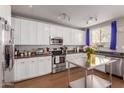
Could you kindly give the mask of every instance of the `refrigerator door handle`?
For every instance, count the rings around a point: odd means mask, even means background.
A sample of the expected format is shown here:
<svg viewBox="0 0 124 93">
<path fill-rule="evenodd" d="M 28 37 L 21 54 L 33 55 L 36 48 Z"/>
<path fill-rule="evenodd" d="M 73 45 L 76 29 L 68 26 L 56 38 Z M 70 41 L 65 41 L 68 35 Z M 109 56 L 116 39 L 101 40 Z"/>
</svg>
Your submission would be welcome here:
<svg viewBox="0 0 124 93">
<path fill-rule="evenodd" d="M 10 42 L 9 40 L 10 44 L 10 52 L 11 50 L 10 55 L 10 70 L 12 70 L 14 65 L 14 32 L 13 34 L 14 30 L 15 29 L 11 29 L 10 32 Z"/>
</svg>

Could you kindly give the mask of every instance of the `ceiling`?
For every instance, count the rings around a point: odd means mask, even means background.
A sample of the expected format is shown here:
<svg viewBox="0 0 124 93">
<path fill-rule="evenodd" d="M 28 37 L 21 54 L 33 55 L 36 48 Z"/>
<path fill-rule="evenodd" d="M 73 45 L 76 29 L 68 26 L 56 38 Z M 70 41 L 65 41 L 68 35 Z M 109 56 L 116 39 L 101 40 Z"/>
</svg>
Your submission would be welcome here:
<svg viewBox="0 0 124 93">
<path fill-rule="evenodd" d="M 13 5 L 12 8 L 12 14 L 18 16 L 28 17 L 33 18 L 44 20 L 55 23 L 59 24 L 63 24 L 65 25 L 74 27 L 79 28 L 84 28 L 86 27 L 95 25 L 109 20 L 116 19 L 116 18 L 123 17 L 124 15 L 124 5 L 121 6 L 117 5 L 34 5 L 31 7 L 28 6 L 30 5 Z M 64 21 L 61 20 L 56 17 L 62 13 L 66 13 L 71 18 L 70 22 Z M 89 18 L 90 17 L 96 17 L 97 19 L 97 21 L 89 24 L 86 24 L 86 22 Z"/>
</svg>

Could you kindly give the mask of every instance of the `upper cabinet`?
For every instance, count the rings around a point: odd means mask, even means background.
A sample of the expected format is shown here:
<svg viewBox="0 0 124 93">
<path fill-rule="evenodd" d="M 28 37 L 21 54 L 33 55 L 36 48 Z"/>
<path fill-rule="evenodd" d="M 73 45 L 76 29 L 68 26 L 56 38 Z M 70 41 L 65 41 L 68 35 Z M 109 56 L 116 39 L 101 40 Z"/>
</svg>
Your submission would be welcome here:
<svg viewBox="0 0 124 93">
<path fill-rule="evenodd" d="M 38 22 L 37 25 L 37 44 L 40 45 L 49 45 L 49 29 L 50 31 L 49 27 L 50 28 L 49 24 Z"/>
<path fill-rule="evenodd" d="M 63 45 L 82 45 L 86 43 L 84 43 L 85 41 L 85 35 L 84 31 L 79 30 L 66 27 L 59 26 L 57 25 L 49 24 L 42 22 L 31 21 L 29 20 L 18 18 L 12 18 L 12 25 L 14 29 L 14 41 L 15 45 L 49 45 L 50 36 L 55 37 L 62 37 L 63 39 Z"/>
<path fill-rule="evenodd" d="M 62 27 L 55 25 L 50 25 L 50 36 L 53 37 L 62 37 L 63 35 L 62 31 Z"/>
<path fill-rule="evenodd" d="M 30 21 L 21 19 L 21 43 L 22 45 L 26 45 L 30 44 L 30 34 L 29 36 L 30 32 Z"/>
<path fill-rule="evenodd" d="M 30 23 L 30 28 L 29 26 L 30 31 L 29 29 L 30 33 L 29 31 L 28 36 L 30 36 L 29 44 L 32 45 L 37 45 L 38 41 L 37 40 L 37 22 L 33 21 L 29 21 Z M 28 42 L 27 41 L 27 43 L 28 43 Z"/>
<path fill-rule="evenodd" d="M 36 45 L 37 43 L 37 22 L 33 21 L 29 21 L 27 20 L 21 19 L 21 44 L 24 45 Z"/>
<path fill-rule="evenodd" d="M 63 44 L 66 45 L 71 45 L 72 41 L 71 40 L 72 35 L 71 34 L 71 30 L 69 28 L 65 28 L 63 31 Z"/>
<path fill-rule="evenodd" d="M 64 45 L 84 45 L 85 43 L 84 44 L 85 40 L 84 42 L 85 38 L 85 34 L 83 33 L 84 31 L 73 29 L 69 28 L 65 28 L 63 31 L 63 39 L 64 43 L 63 41 Z"/>
</svg>

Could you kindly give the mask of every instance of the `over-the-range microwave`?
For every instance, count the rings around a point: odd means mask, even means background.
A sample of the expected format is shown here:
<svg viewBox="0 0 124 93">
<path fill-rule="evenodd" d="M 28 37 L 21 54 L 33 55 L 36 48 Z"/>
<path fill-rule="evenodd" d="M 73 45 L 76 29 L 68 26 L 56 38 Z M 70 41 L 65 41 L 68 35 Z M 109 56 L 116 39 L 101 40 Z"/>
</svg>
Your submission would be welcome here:
<svg viewBox="0 0 124 93">
<path fill-rule="evenodd" d="M 63 38 L 61 37 L 54 37 L 50 36 L 50 45 L 63 45 Z"/>
</svg>

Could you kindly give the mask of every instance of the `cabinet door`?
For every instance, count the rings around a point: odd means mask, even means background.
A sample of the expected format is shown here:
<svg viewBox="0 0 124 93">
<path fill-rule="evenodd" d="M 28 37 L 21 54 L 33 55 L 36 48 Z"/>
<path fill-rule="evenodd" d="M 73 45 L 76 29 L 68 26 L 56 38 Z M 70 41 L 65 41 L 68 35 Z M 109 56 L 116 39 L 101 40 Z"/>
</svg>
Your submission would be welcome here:
<svg viewBox="0 0 124 93">
<path fill-rule="evenodd" d="M 72 37 L 70 37 L 72 42 L 71 41 L 71 45 L 78 45 L 78 34 L 77 30 L 73 29 L 71 29 L 71 33 Z"/>
<path fill-rule="evenodd" d="M 39 45 L 49 45 L 49 25 L 47 24 L 38 22 L 37 33 L 37 40 Z"/>
<path fill-rule="evenodd" d="M 16 80 L 22 80 L 26 78 L 27 76 L 26 66 L 24 61 L 18 61 L 17 65 L 16 66 Z"/>
<path fill-rule="evenodd" d="M 55 25 L 50 25 L 50 36 L 55 37 L 63 37 L 62 28 L 62 27 Z"/>
<path fill-rule="evenodd" d="M 66 45 L 72 45 L 72 38 L 71 40 L 72 36 L 71 29 L 67 28 L 65 28 L 63 32 L 63 44 Z"/>
<path fill-rule="evenodd" d="M 76 41 L 75 42 L 76 42 L 76 45 L 82 45 L 81 43 L 82 43 L 82 34 L 80 30 L 76 30 Z M 77 42 L 76 41 L 77 41 Z"/>
<path fill-rule="evenodd" d="M 21 44 L 26 45 L 28 45 L 30 41 L 30 21 L 25 20 L 21 19 Z"/>
<path fill-rule="evenodd" d="M 52 69 L 51 71 L 52 67 L 51 60 L 51 57 L 44 57 L 40 59 L 39 62 L 39 75 L 44 75 L 50 73 L 51 73 Z"/>
<path fill-rule="evenodd" d="M 42 58 L 38 60 L 39 65 L 38 69 L 39 67 L 39 75 L 44 75 L 44 71 L 45 73 L 44 68 L 44 60 Z"/>
<path fill-rule="evenodd" d="M 12 18 L 12 28 L 14 28 L 14 42 L 16 45 L 20 45 L 21 43 L 21 31 L 20 33 L 21 27 L 21 20 L 17 18 Z"/>
<path fill-rule="evenodd" d="M 78 37 L 79 41 L 79 45 L 85 45 L 86 37 L 85 38 L 86 32 L 81 30 L 81 32 L 79 29 L 79 39 Z"/>
<path fill-rule="evenodd" d="M 37 22 L 33 21 L 29 21 L 30 23 L 30 27 L 28 28 L 30 28 L 29 32 L 31 33 L 27 34 L 31 37 L 30 38 L 29 44 L 32 45 L 36 45 L 37 43 Z"/>
<path fill-rule="evenodd" d="M 71 60 L 76 59 L 76 54 L 69 54 L 66 56 L 66 60 Z M 75 65 L 71 64 L 70 63 L 70 68 L 77 67 Z M 66 68 L 68 68 L 68 62 L 66 62 Z"/>
<path fill-rule="evenodd" d="M 36 59 L 34 60 L 30 60 L 29 64 L 28 62 L 28 68 L 27 66 L 28 70 L 28 78 L 33 77 L 35 77 L 39 75 L 38 72 L 38 63 Z"/>
<path fill-rule="evenodd" d="M 58 35 L 57 30 L 55 25 L 50 25 L 50 36 L 53 37 L 57 37 Z"/>
<path fill-rule="evenodd" d="M 51 57 L 46 57 L 44 60 L 44 69 L 45 73 L 43 74 L 47 74 L 51 73 L 52 69 L 52 64 Z"/>
</svg>

